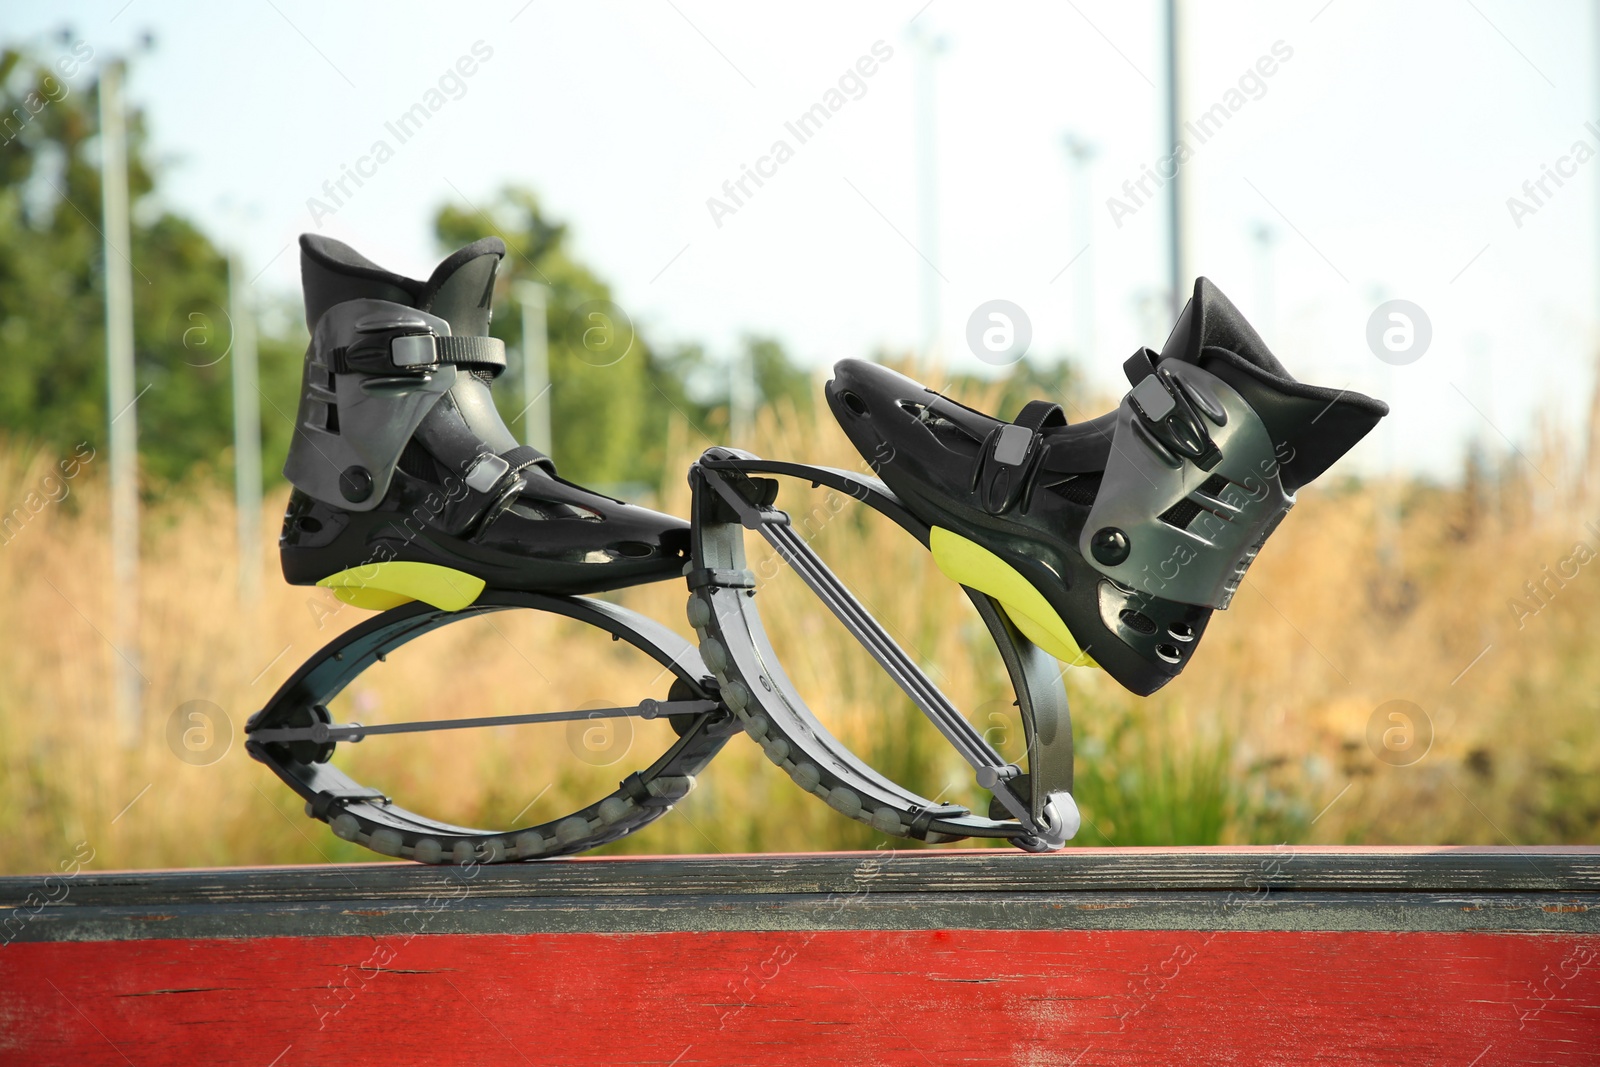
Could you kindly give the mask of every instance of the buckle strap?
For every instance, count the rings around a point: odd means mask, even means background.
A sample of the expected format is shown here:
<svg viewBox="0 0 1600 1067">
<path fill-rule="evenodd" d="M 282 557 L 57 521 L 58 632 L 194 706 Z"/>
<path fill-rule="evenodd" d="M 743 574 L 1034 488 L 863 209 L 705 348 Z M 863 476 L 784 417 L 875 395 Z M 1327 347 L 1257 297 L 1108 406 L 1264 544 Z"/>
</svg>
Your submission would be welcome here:
<svg viewBox="0 0 1600 1067">
<path fill-rule="evenodd" d="M 438 362 L 442 364 L 468 364 L 493 366 L 502 369 L 508 366 L 504 342 L 497 337 L 451 335 L 433 338 Z"/>
<path fill-rule="evenodd" d="M 1164 448 L 1177 464 L 1181 464 L 1181 457 L 1188 458 L 1203 470 L 1210 470 L 1221 460 L 1221 454 L 1200 416 L 1201 412 L 1218 427 L 1226 424 L 1226 414 L 1222 409 L 1195 392 L 1169 370 L 1162 367 L 1159 354 L 1145 346 L 1124 362 L 1124 371 L 1132 387 L 1128 397 L 1139 426 Z"/>
<path fill-rule="evenodd" d="M 1068 426 L 1068 421 L 1060 405 L 1046 400 L 1033 400 L 1024 405 L 1013 423 L 999 425 L 986 439 L 974 470 L 972 487 L 986 512 L 999 515 L 1020 505 L 1027 509 L 1039 469 L 1047 467 L 1052 451 L 1065 455 L 1065 450 L 1052 450 L 1047 444 L 1044 431 Z"/>
<path fill-rule="evenodd" d="M 1031 472 L 1040 450 L 1037 446 L 1039 436 L 1033 429 L 1012 423 L 999 425 L 989 435 L 973 469 L 973 490 L 978 496 L 980 505 L 991 514 L 998 515 L 1010 510 L 1020 502 L 1031 481 Z"/>
<path fill-rule="evenodd" d="M 531 446 L 520 445 L 498 455 L 490 452 L 484 452 L 471 462 L 466 471 L 465 480 L 468 487 L 482 494 L 497 495 L 499 488 L 518 473 L 532 466 L 537 465 L 554 474 L 554 463 L 541 451 Z"/>
<path fill-rule="evenodd" d="M 499 455 L 508 465 L 508 473 L 515 474 L 531 466 L 539 465 L 550 473 L 554 474 L 554 465 L 552 460 L 538 449 L 528 445 L 521 445 Z"/>
<path fill-rule="evenodd" d="M 1132 426 L 1144 433 L 1172 458 L 1172 466 L 1181 466 L 1183 457 L 1192 460 L 1201 470 L 1212 470 L 1220 461 L 1222 456 L 1187 390 L 1169 370 L 1162 368 L 1140 380 L 1127 395 L 1126 402 L 1136 419 Z"/>
<path fill-rule="evenodd" d="M 1131 386 L 1137 386 L 1146 378 L 1155 373 L 1159 355 L 1153 350 L 1147 347 L 1142 347 L 1132 356 L 1127 359 L 1123 365 L 1124 372 Z"/>
<path fill-rule="evenodd" d="M 972 472 L 972 489 L 978 496 L 980 504 L 989 514 L 1003 514 L 1023 502 L 1030 492 L 1040 455 L 1047 450 L 1041 447 L 1042 430 L 1068 425 L 1060 405 L 1041 399 L 1027 403 L 1013 423 L 999 425 L 987 437 Z"/>
<path fill-rule="evenodd" d="M 1036 432 L 1044 429 L 1067 426 L 1068 421 L 1060 405 L 1046 400 L 1033 400 L 1026 403 L 1015 419 L 1014 424 Z"/>
<path fill-rule="evenodd" d="M 390 374 L 428 369 L 443 365 L 461 365 L 504 369 L 507 365 L 504 341 L 497 338 L 476 336 L 438 335 L 423 333 L 394 336 L 387 345 L 362 342 L 333 349 L 328 356 L 334 373 L 365 373 Z"/>
</svg>

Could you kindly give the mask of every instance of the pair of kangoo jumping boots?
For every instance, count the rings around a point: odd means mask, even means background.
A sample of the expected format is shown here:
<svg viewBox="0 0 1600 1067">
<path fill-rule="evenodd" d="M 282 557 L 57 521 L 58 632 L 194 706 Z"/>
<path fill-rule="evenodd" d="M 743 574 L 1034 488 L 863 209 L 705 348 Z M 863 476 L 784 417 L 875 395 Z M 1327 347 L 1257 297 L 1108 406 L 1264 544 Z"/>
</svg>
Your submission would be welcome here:
<svg viewBox="0 0 1600 1067">
<path fill-rule="evenodd" d="M 929 547 L 944 574 L 995 599 L 1024 636 L 1066 662 L 1098 665 L 1136 694 L 1151 694 L 1189 664 L 1214 610 L 1227 607 L 1252 560 L 1294 502 L 1294 495 L 1356 444 L 1388 410 L 1377 399 L 1296 382 L 1220 290 L 1202 277 L 1162 350 L 1142 349 L 1124 364 L 1131 388 L 1113 412 L 1074 424 L 1050 400 L 1031 401 L 1011 423 L 974 411 L 886 368 L 854 359 L 838 363 L 825 394 L 845 432 L 904 506 L 932 528 Z M 504 345 L 488 335 L 495 275 L 506 248 L 493 237 L 448 256 L 425 282 L 386 272 L 338 241 L 307 234 L 301 241 L 307 325 L 312 335 L 286 475 L 294 487 L 279 543 L 285 577 L 293 584 L 325 586 L 356 606 L 383 609 L 418 599 L 449 610 L 469 606 L 486 587 L 554 594 L 592 593 L 679 576 L 689 562 L 689 527 L 684 521 L 605 496 L 561 478 L 549 456 L 516 441 L 494 406 L 490 386 L 506 366 Z"/>
</svg>

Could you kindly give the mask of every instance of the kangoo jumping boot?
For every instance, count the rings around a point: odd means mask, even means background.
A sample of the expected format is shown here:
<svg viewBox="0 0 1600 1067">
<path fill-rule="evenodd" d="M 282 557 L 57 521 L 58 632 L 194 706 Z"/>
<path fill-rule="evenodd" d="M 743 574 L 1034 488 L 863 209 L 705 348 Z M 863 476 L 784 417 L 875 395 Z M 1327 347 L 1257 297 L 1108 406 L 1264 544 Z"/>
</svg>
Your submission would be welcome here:
<svg viewBox="0 0 1600 1067">
<path fill-rule="evenodd" d="M 1295 494 L 1355 445 L 1389 410 L 1381 400 L 1295 381 L 1231 302 L 1209 281 L 1201 277 L 1161 352 L 1143 348 L 1124 364 L 1132 388 L 1113 413 L 1070 425 L 1058 405 L 1038 399 L 1026 405 L 1012 424 L 974 411 L 884 367 L 854 360 L 839 362 L 825 391 L 831 408 L 850 438 L 904 505 L 933 528 L 929 547 L 944 574 L 999 601 L 1021 633 L 1065 662 L 1098 665 L 1135 694 L 1150 694 L 1181 672 L 1191 659 L 1214 609 L 1226 609 L 1252 560 L 1295 501 Z"/>
<path fill-rule="evenodd" d="M 388 272 L 336 240 L 306 234 L 300 239 L 306 318 L 312 337 L 285 475 L 294 486 L 279 540 L 282 569 L 289 583 L 326 586 L 347 603 L 379 610 L 417 599 L 451 611 L 467 606 L 486 588 L 565 594 L 592 593 L 681 573 L 688 548 L 686 523 L 604 496 L 560 478 L 550 457 L 516 441 L 496 410 L 489 387 L 506 365 L 504 343 L 488 336 L 494 278 L 506 247 L 497 237 L 476 241 L 445 259 L 424 283 Z"/>
</svg>

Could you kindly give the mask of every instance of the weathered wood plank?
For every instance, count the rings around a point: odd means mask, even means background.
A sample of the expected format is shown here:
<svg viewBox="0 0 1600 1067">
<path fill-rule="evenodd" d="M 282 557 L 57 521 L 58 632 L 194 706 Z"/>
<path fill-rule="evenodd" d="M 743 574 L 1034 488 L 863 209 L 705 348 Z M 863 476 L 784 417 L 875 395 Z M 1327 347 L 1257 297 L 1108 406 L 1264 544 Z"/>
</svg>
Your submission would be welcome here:
<svg viewBox="0 0 1600 1067">
<path fill-rule="evenodd" d="M 21 1064 L 238 1063 L 291 1067 L 307 1064 L 761 1064 L 1038 1064 L 1083 1067 L 1126 1064 L 1455 1065 L 1593 1064 L 1600 1055 L 1600 939 L 1505 934 L 938 930 L 920 931 L 304 938 L 17 943 L 0 950 L 0 1062 Z"/>
<path fill-rule="evenodd" d="M 1192 892 L 921 894 L 871 892 L 854 895 L 794 895 L 666 894 L 656 897 L 477 898 L 465 886 L 463 895 L 408 900 L 264 902 L 240 904 L 49 907 L 28 916 L 14 940 L 43 941 L 299 936 L 394 936 L 414 932 L 466 934 L 524 934 L 858 930 L 1080 930 L 1317 931 L 1457 931 L 1600 934 L 1600 894 L 1494 894 L 1267 892 L 1254 895 Z"/>
<path fill-rule="evenodd" d="M 666 889 L 689 893 L 820 893 L 853 891 L 867 877 L 878 887 L 908 892 L 1235 889 L 1269 886 L 1289 890 L 1510 890 L 1593 891 L 1600 888 L 1600 847 L 1463 847 L 1351 848 L 1265 846 L 1167 849 L 1072 849 L 1036 856 L 1005 849 L 951 850 L 894 850 L 860 853 L 580 858 L 476 868 L 472 880 L 480 894 L 511 896 L 572 893 L 657 894 Z M 82 873 L 76 877 L 74 895 L 90 899 L 106 893 L 124 903 L 142 899 L 236 901 L 258 899 L 360 899 L 417 895 L 417 887 L 463 875 L 460 868 L 433 868 L 404 862 L 328 866 Z M 0 907 L 19 898 L 35 886 L 37 877 L 0 877 Z"/>
<path fill-rule="evenodd" d="M 409 864 L 79 874 L 54 881 L 48 895 L 37 878 L 0 879 L 0 940 L 386 935 L 425 927 L 432 932 L 525 934 L 532 933 L 865 929 L 1034 929 L 1356 930 L 1600 932 L 1600 849 L 1518 850 L 1191 849 L 1187 850 L 1075 850 L 1047 857 L 997 851 L 907 851 L 858 854 L 586 859 L 479 868 L 432 868 Z"/>
</svg>

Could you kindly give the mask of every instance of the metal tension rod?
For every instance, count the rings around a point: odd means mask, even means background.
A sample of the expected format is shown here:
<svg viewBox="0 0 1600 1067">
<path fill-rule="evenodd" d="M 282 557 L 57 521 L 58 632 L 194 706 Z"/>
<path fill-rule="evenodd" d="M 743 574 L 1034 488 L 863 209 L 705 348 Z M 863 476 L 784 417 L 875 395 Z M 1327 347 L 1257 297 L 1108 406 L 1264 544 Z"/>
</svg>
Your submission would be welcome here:
<svg viewBox="0 0 1600 1067">
<path fill-rule="evenodd" d="M 702 463 L 702 474 L 724 502 L 738 514 L 742 526 L 760 533 L 973 768 L 981 785 L 991 791 L 1021 824 L 1033 830 L 1035 822 L 1024 798 L 1015 795 L 1008 781 L 1019 772 L 994 750 L 868 611 L 860 603 L 790 525 L 788 514 L 777 508 L 758 508 L 729 484 L 724 471 Z"/>
<path fill-rule="evenodd" d="M 249 734 L 250 739 L 262 743 L 305 741 L 323 742 L 332 741 L 358 742 L 368 735 L 411 733 L 508 725 L 543 723 L 637 716 L 647 720 L 662 716 L 703 714 L 714 710 L 720 705 L 710 700 L 659 701 L 648 699 L 632 706 L 542 713 L 424 721 L 367 726 L 358 723 L 342 724 L 315 724 L 311 726 L 260 729 Z"/>
</svg>

